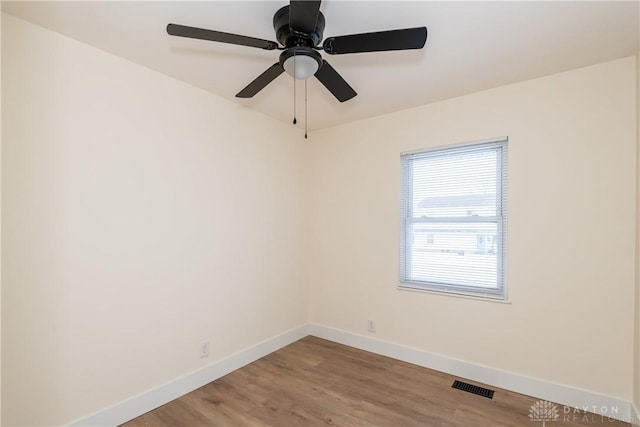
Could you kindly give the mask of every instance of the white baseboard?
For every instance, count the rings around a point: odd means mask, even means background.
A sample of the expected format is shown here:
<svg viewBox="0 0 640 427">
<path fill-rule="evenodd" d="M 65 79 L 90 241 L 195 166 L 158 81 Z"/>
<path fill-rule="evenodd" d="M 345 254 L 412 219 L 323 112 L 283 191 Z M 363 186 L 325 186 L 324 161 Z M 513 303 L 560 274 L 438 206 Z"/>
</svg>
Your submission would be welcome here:
<svg viewBox="0 0 640 427">
<path fill-rule="evenodd" d="M 192 391 L 265 356 L 308 335 L 307 325 L 302 325 L 284 333 L 264 341 L 248 348 L 174 380 L 83 418 L 70 423 L 68 427 L 86 427 L 93 426 L 107 427 L 116 426 L 139 416 L 187 393 Z"/>
<path fill-rule="evenodd" d="M 631 402 L 590 391 L 537 379 L 421 350 L 374 338 L 316 324 L 307 324 L 298 327 L 262 342 L 160 386 L 70 423 L 67 427 L 109 427 L 119 425 L 173 400 L 304 337 L 310 335 L 414 364 L 474 381 L 524 394 L 570 407 L 588 411 L 599 415 L 633 423 L 633 427 L 640 427 L 640 414 Z"/>
<path fill-rule="evenodd" d="M 577 408 L 608 418 L 613 418 L 621 421 L 630 422 L 636 419 L 637 412 L 631 402 L 618 398 L 565 385 L 550 382 L 457 359 L 361 335 L 316 324 L 310 324 L 308 330 L 309 334 L 317 337 L 364 350 L 467 379 L 549 401 L 565 406 L 568 410 L 572 408 Z M 563 408 L 559 408 L 560 417 L 563 417 Z"/>
</svg>

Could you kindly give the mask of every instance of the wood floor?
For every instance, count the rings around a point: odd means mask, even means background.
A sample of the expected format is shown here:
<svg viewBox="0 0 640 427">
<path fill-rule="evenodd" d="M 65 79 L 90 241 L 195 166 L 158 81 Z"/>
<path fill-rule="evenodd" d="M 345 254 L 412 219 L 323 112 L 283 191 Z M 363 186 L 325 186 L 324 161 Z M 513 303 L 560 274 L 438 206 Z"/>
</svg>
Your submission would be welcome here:
<svg viewBox="0 0 640 427">
<path fill-rule="evenodd" d="M 493 400 L 451 388 L 456 377 L 313 337 L 307 337 L 123 425 L 127 427 L 272 426 L 276 427 L 313 426 L 384 426 L 457 427 L 542 426 L 542 422 L 529 420 L 529 410 L 537 399 L 495 388 Z M 549 427 L 584 426 L 630 426 L 626 423 L 616 422 L 588 413 L 566 414 L 562 405 L 557 405 L 558 420 L 545 423 Z"/>
</svg>

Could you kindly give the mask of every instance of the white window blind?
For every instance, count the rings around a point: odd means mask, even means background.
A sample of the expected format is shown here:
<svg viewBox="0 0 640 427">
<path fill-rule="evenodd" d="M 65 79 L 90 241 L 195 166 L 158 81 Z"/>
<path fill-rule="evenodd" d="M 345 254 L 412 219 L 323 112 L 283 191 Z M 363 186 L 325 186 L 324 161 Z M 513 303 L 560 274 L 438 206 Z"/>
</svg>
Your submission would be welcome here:
<svg viewBox="0 0 640 427">
<path fill-rule="evenodd" d="M 400 286 L 405 287 L 499 299 L 506 299 L 505 279 L 506 215 L 506 184 L 507 138 L 500 140 L 456 147 L 403 154 L 401 158 L 402 174 Z"/>
</svg>

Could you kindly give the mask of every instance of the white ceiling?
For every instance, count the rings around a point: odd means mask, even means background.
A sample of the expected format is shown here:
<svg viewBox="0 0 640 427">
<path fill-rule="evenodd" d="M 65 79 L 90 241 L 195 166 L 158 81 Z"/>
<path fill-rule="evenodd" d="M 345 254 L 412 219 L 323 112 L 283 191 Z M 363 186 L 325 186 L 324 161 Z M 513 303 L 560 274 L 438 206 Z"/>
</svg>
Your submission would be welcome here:
<svg viewBox="0 0 640 427">
<path fill-rule="evenodd" d="M 320 7 L 326 18 L 324 37 L 427 25 L 428 38 L 425 48 L 420 50 L 323 56 L 359 94 L 353 99 L 341 104 L 314 78 L 308 80 L 309 129 L 317 129 L 400 110 L 485 89 L 636 54 L 639 46 L 639 1 L 569 2 L 544 1 L 496 2 L 472 1 L 351 1 L 325 0 Z M 201 1 L 197 2 L 113 1 L 50 1 L 46 2 L 2 1 L 2 11 L 65 35 L 189 83 L 290 124 L 293 112 L 293 79 L 284 73 L 252 99 L 237 99 L 235 94 L 276 61 L 280 52 L 170 36 L 165 31 L 168 22 L 251 36 L 275 41 L 272 16 L 287 1 Z M 298 81 L 297 92 L 299 124 L 303 112 L 304 84 Z"/>
</svg>

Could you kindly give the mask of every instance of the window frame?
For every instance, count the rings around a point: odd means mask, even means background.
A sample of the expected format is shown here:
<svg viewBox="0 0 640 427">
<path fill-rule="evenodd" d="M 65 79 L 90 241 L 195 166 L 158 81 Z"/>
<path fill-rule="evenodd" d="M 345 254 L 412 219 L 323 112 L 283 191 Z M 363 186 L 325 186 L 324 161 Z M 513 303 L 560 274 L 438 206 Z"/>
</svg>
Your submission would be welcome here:
<svg viewBox="0 0 640 427">
<path fill-rule="evenodd" d="M 401 153 L 400 158 L 401 177 L 400 252 L 399 289 L 432 292 L 445 295 L 464 296 L 502 302 L 507 301 L 506 258 L 507 236 L 507 199 L 508 137 L 502 137 L 493 139 L 442 147 L 443 146 Z M 453 155 L 454 154 L 476 151 L 496 150 L 498 155 L 496 161 L 497 174 L 496 185 L 496 215 L 492 217 L 483 216 L 479 217 L 449 217 L 413 218 L 413 160 L 418 158 Z M 412 249 L 413 225 L 417 223 L 429 224 L 434 223 L 496 223 L 496 288 L 448 283 L 438 283 L 413 279 L 407 275 L 411 271 Z"/>
</svg>

